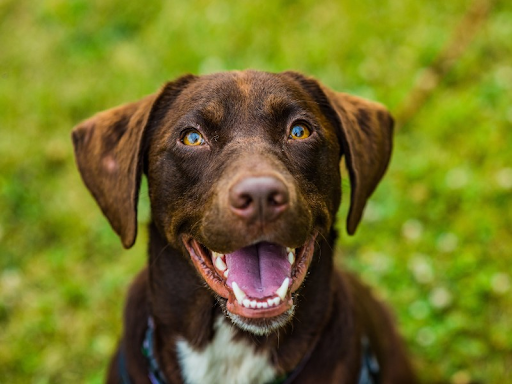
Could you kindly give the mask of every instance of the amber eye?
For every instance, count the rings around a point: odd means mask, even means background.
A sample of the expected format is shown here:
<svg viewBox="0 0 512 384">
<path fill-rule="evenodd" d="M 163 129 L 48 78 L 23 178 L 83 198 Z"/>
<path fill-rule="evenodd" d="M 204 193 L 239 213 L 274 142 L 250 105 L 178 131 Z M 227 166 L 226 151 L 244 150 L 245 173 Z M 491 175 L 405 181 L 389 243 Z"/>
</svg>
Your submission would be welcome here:
<svg viewBox="0 0 512 384">
<path fill-rule="evenodd" d="M 310 130 L 303 124 L 294 124 L 290 132 L 289 138 L 292 139 L 299 139 L 297 140 L 305 139 L 311 135 Z"/>
<path fill-rule="evenodd" d="M 204 140 L 201 134 L 196 130 L 188 130 L 182 138 L 182 143 L 189 146 L 197 146 L 202 145 L 204 144 Z"/>
</svg>

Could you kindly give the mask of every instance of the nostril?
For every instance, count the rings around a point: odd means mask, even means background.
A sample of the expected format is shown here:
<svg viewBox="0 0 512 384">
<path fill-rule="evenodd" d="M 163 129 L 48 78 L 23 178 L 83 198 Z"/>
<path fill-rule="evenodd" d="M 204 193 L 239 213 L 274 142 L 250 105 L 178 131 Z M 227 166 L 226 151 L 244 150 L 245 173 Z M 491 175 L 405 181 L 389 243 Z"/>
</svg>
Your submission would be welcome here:
<svg viewBox="0 0 512 384">
<path fill-rule="evenodd" d="M 268 199 L 268 204 L 272 206 L 277 207 L 285 205 L 288 203 L 288 194 L 284 191 L 277 191 L 270 193 Z"/>
<path fill-rule="evenodd" d="M 240 209 L 245 209 L 249 207 L 252 203 L 253 202 L 253 198 L 249 195 L 247 194 L 243 194 L 239 196 L 236 206 L 234 207 Z"/>
<path fill-rule="evenodd" d="M 229 202 L 232 208 L 234 208 L 238 210 L 244 210 L 248 209 L 251 205 L 253 201 L 253 200 L 252 196 L 246 193 L 244 193 L 235 190 L 230 193 L 229 198 Z"/>
</svg>

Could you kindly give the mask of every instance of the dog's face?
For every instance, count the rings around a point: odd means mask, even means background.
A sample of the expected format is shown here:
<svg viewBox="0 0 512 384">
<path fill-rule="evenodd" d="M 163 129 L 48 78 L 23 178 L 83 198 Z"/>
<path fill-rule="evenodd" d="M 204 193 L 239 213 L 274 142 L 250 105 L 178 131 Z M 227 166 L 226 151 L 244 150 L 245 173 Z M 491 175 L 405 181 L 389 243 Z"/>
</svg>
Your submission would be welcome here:
<svg viewBox="0 0 512 384">
<path fill-rule="evenodd" d="M 157 123 L 149 141 L 147 168 L 153 217 L 157 226 L 175 248 L 184 244 L 195 266 L 203 278 L 227 306 L 227 313 L 240 323 L 247 319 L 290 317 L 293 304 L 291 295 L 302 283 L 313 254 L 316 235 L 329 230 L 340 201 L 339 142 L 333 127 L 314 100 L 296 81 L 287 77 L 254 72 L 243 74 L 228 73 L 198 78 L 183 89 L 170 108 L 163 108 L 161 121 Z M 246 320 L 252 324 L 258 320 Z"/>
<path fill-rule="evenodd" d="M 153 222 L 171 246 L 181 250 L 214 293 L 236 325 L 257 334 L 267 333 L 285 324 L 293 314 L 294 294 L 302 284 L 315 251 L 315 241 L 330 232 L 341 198 L 340 157 L 345 155 L 352 182 L 351 208 L 348 221 L 348 232 L 354 232 L 367 199 L 380 179 L 387 165 L 391 149 L 392 119 L 381 105 L 347 95 L 335 93 L 296 73 L 271 74 L 253 71 L 216 74 L 202 77 L 186 76 L 166 85 L 159 93 L 135 103 L 104 112 L 79 125 L 73 135 L 78 164 L 84 180 L 126 246 L 132 246 L 136 232 L 136 203 L 142 169 L 147 173 Z"/>
</svg>

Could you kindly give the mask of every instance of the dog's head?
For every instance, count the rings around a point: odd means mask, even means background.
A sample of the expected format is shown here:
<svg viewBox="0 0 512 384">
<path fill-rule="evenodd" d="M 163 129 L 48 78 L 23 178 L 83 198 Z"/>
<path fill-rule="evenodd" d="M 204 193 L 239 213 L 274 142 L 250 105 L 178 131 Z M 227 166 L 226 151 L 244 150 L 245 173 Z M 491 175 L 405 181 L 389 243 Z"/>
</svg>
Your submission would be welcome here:
<svg viewBox="0 0 512 384">
<path fill-rule="evenodd" d="M 255 333 L 267 332 L 280 326 L 292 316 L 295 293 L 303 282 L 314 254 L 316 238 L 327 236 L 334 222 L 341 198 L 340 158 L 344 155 L 351 182 L 351 201 L 346 230 L 352 235 L 360 221 L 365 204 L 385 171 L 391 154 L 392 119 L 384 106 L 356 97 L 331 91 L 314 80 L 293 72 L 274 74 L 252 71 L 214 74 L 200 77 L 188 75 L 166 84 L 160 91 L 139 101 L 100 113 L 78 125 L 72 132 L 78 166 L 85 182 L 126 248 L 134 243 L 137 229 L 136 208 L 142 172 L 147 174 L 153 222 L 171 246 L 182 251 L 225 307 L 228 314 L 236 324 Z"/>
</svg>

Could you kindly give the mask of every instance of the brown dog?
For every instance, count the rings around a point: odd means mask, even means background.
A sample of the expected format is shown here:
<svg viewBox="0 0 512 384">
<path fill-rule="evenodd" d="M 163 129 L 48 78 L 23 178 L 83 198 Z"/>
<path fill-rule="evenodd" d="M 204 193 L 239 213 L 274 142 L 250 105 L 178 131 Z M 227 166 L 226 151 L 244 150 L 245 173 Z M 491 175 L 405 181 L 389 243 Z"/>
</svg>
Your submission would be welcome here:
<svg viewBox="0 0 512 384">
<path fill-rule="evenodd" d="M 187 75 L 165 85 L 159 92 L 134 103 L 100 113 L 76 126 L 72 134 L 78 166 L 84 181 L 127 249 L 134 244 L 137 230 L 137 202 L 142 173 L 148 178 L 152 217 L 150 226 L 149 263 L 131 286 L 125 313 L 124 335 L 109 370 L 108 381 L 112 383 L 379 383 L 415 383 L 415 379 L 388 313 L 355 278 L 332 267 L 336 235 L 333 226 L 341 198 L 340 158 L 345 156 L 352 187 L 347 229 L 353 235 L 362 215 L 364 206 L 387 168 L 392 146 L 392 118 L 382 105 L 349 95 L 331 91 L 314 80 L 293 72 L 277 74 L 246 71 L 201 76 Z"/>
</svg>

